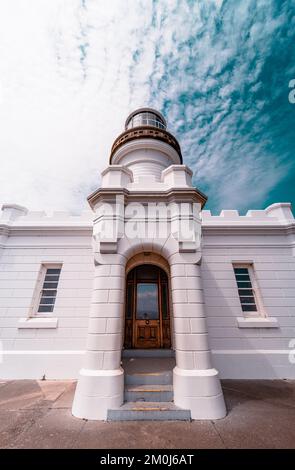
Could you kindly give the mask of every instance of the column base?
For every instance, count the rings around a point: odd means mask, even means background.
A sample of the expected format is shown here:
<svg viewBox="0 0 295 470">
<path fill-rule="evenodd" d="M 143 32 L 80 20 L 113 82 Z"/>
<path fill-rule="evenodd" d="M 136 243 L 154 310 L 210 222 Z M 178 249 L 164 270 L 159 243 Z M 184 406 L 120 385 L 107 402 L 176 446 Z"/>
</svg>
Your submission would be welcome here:
<svg viewBox="0 0 295 470">
<path fill-rule="evenodd" d="M 81 369 L 74 398 L 72 409 L 72 414 L 78 418 L 92 420 L 107 420 L 107 410 L 122 406 L 124 393 L 124 372 L 122 368 L 113 370 L 103 370 Z"/>
<path fill-rule="evenodd" d="M 182 369 L 175 367 L 173 371 L 173 379 L 174 401 L 175 405 L 185 409 L 190 409 L 192 419 L 219 419 L 226 416 L 226 409 L 217 369 L 212 368 L 204 370 L 188 369 Z"/>
</svg>

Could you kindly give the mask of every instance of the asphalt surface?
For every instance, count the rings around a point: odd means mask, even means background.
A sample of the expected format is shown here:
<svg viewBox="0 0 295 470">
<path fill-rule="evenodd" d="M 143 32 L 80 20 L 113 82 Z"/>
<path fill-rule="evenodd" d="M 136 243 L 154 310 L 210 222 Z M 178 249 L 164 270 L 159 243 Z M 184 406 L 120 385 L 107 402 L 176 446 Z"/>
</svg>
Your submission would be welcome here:
<svg viewBox="0 0 295 470">
<path fill-rule="evenodd" d="M 160 448 L 172 449 L 177 448 L 295 448 L 295 381 L 237 380 L 226 380 L 222 382 L 228 413 L 224 419 L 214 421 L 172 422 L 135 422 L 102 422 L 81 420 L 71 416 L 71 407 L 76 383 L 72 381 L 51 381 L 19 380 L 17 381 L 0 381 L 0 448 L 82 448 L 121 449 L 141 448 L 145 449 Z"/>
</svg>

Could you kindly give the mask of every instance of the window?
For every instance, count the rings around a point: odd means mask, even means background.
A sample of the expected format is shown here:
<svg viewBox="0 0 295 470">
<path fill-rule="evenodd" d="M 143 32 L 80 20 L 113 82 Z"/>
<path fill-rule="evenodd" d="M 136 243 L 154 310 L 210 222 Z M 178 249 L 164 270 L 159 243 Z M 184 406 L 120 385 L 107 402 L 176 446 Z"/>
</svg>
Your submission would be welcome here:
<svg viewBox="0 0 295 470">
<path fill-rule="evenodd" d="M 259 300 L 259 294 L 256 282 L 254 277 L 254 273 L 252 265 L 234 265 L 233 267 L 238 289 L 238 292 L 241 305 L 242 311 L 251 314 L 261 315 L 261 303 Z"/>
<path fill-rule="evenodd" d="M 132 118 L 128 123 L 127 128 L 128 129 L 135 127 L 144 125 L 153 126 L 161 129 L 165 129 L 165 126 L 161 119 L 155 114 L 151 112 L 141 112 L 132 117 L 134 118 Z"/>
<path fill-rule="evenodd" d="M 42 273 L 43 275 L 41 279 L 41 287 L 38 299 L 38 304 L 37 313 L 49 313 L 53 312 L 57 291 L 58 284 L 61 270 L 61 266 L 42 266 Z"/>
</svg>

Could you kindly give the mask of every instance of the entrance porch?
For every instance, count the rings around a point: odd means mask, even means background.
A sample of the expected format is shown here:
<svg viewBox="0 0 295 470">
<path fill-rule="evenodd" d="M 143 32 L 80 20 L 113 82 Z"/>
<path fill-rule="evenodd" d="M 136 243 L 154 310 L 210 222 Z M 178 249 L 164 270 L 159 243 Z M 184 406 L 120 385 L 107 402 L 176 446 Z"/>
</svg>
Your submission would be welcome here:
<svg viewBox="0 0 295 470">
<path fill-rule="evenodd" d="M 177 241 L 171 237 L 165 244 L 165 249 L 155 238 L 153 244 L 124 239 L 119 241 L 116 254 L 96 253 L 96 262 L 93 299 L 91 308 L 85 368 L 81 370 L 73 406 L 73 414 L 78 417 L 89 419 L 127 419 L 133 411 L 139 411 L 146 417 L 145 409 L 162 419 L 160 411 L 165 411 L 168 418 L 170 411 L 176 412 L 183 419 L 214 419 L 223 417 L 226 412 L 217 370 L 212 367 L 206 322 L 198 253 L 179 253 Z M 155 371 L 162 358 L 161 351 L 173 351 L 175 361 L 168 366 L 169 383 L 155 381 Z M 130 390 L 132 375 L 127 373 L 126 366 L 131 363 L 132 358 L 143 371 L 136 375 L 136 390 Z M 142 405 L 143 397 L 152 398 L 151 390 L 157 390 L 172 401 L 152 401 L 153 405 Z M 137 351 L 141 351 L 142 361 L 147 351 L 157 351 L 153 359 L 143 362 L 138 360 Z M 128 364 L 122 356 L 122 352 L 126 348 L 132 355 Z M 145 372 L 143 364 L 149 364 L 154 367 L 154 371 Z M 124 404 L 132 395 L 137 405 Z M 168 389 L 152 388 L 156 386 L 169 385 Z M 152 386 L 142 390 L 147 385 Z"/>
</svg>

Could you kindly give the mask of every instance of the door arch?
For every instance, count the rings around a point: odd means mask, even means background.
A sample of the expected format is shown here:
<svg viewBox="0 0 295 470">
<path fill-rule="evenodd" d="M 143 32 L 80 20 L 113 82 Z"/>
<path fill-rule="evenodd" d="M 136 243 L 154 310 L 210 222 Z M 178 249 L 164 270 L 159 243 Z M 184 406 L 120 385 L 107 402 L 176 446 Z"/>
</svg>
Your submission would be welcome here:
<svg viewBox="0 0 295 470">
<path fill-rule="evenodd" d="M 138 349 L 165 348 L 171 348 L 171 342 L 170 312 L 169 301 L 169 287 L 168 278 L 166 272 L 158 266 L 151 264 L 144 264 L 135 267 L 127 274 L 126 283 L 125 322 L 125 334 L 124 347 L 127 349 L 134 348 Z"/>
</svg>

